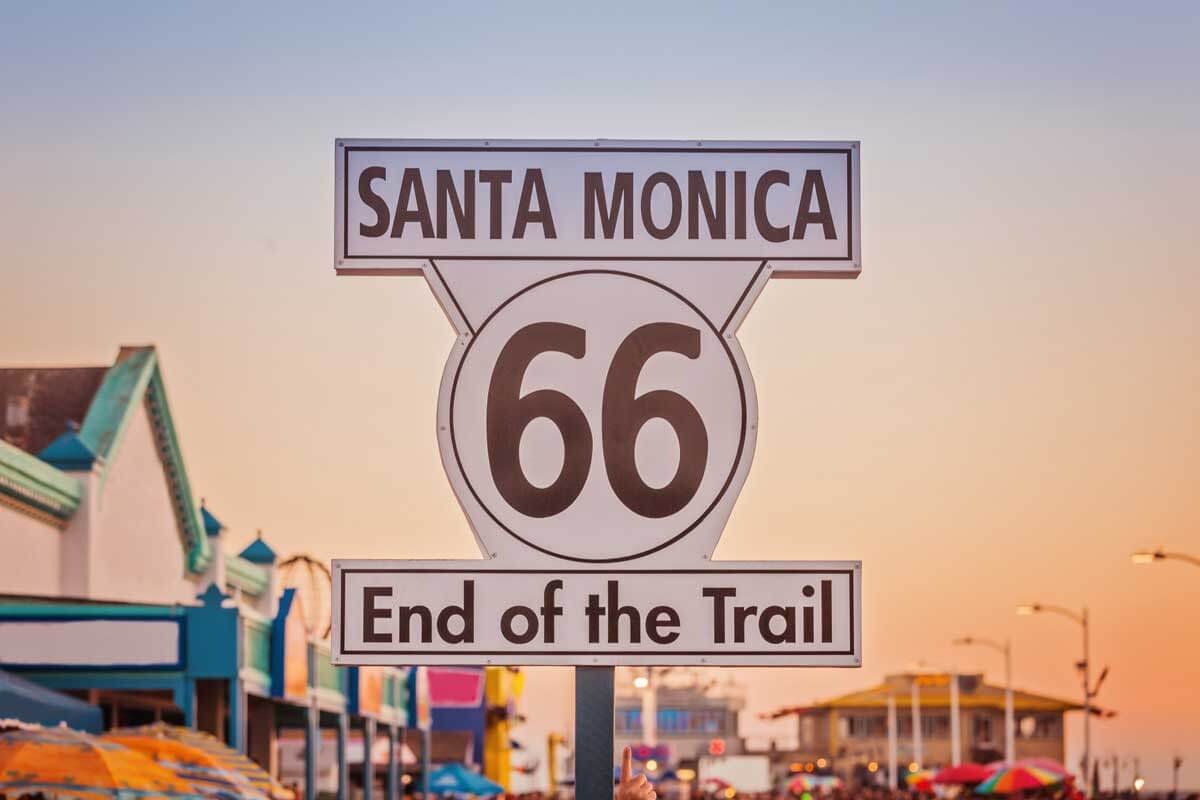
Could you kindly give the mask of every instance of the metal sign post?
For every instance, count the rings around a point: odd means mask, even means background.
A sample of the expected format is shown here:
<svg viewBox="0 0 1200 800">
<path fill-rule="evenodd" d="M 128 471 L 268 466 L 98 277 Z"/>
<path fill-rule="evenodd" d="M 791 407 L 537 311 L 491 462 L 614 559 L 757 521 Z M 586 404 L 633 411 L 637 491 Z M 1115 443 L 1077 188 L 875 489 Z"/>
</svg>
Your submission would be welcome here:
<svg viewBox="0 0 1200 800">
<path fill-rule="evenodd" d="M 443 465 L 483 556 L 471 561 L 334 561 L 332 660 L 338 665 L 570 665 L 576 668 L 576 788 L 581 800 L 610 800 L 613 785 L 614 665 L 861 666 L 861 566 L 859 562 L 719 562 L 711 559 L 753 461 L 759 424 L 754 378 L 735 334 L 770 278 L 854 278 L 861 269 L 858 142 L 738 142 L 338 140 L 335 144 L 335 270 L 342 275 L 422 275 L 457 333 L 441 382 L 436 431 Z"/>
<path fill-rule="evenodd" d="M 575 671 L 575 775 L 577 800 L 612 800 L 615 762 L 614 755 L 614 718 L 615 700 L 614 667 L 576 666 Z"/>
</svg>

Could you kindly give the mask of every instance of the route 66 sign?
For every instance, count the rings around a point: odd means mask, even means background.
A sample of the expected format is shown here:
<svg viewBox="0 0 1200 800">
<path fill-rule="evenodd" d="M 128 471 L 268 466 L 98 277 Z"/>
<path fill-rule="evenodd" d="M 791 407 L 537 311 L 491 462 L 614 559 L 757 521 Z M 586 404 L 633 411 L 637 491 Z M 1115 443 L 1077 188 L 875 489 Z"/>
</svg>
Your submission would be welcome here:
<svg viewBox="0 0 1200 800">
<path fill-rule="evenodd" d="M 343 141 L 336 143 L 336 268 L 340 274 L 422 274 L 459 334 L 443 375 L 436 415 L 442 463 L 478 541 L 484 560 L 467 562 L 334 561 L 334 660 L 342 664 L 431 663 L 663 663 L 860 665 L 860 563 L 711 562 L 710 558 L 750 468 L 759 425 L 754 384 L 735 332 L 770 277 L 855 277 L 859 270 L 858 143 Z"/>
</svg>

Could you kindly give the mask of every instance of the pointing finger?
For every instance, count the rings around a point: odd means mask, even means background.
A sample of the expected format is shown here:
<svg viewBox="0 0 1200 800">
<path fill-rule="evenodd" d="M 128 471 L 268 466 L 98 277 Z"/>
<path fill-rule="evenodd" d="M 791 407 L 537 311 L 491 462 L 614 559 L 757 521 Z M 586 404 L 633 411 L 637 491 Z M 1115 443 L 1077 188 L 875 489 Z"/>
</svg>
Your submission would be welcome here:
<svg viewBox="0 0 1200 800">
<path fill-rule="evenodd" d="M 622 784 L 628 784 L 632 777 L 632 754 L 631 747 L 627 746 L 623 748 L 622 755 L 621 771 L 620 780 Z"/>
</svg>

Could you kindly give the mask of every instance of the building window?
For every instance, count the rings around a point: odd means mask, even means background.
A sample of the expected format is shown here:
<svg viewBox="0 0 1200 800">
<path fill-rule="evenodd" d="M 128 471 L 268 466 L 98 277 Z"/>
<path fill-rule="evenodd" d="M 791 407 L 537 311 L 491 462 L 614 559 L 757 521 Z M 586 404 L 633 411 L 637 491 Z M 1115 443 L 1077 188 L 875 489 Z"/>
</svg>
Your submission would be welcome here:
<svg viewBox="0 0 1200 800">
<path fill-rule="evenodd" d="M 730 726 L 731 717 L 725 709 L 690 709 L 664 708 L 657 711 L 658 732 L 665 734 L 713 734 L 720 735 L 731 733 Z M 633 725 L 628 730 L 641 730 L 640 711 L 625 714 L 636 714 L 636 718 L 625 720 L 618 719 L 618 730 L 622 724 Z"/>
<path fill-rule="evenodd" d="M 931 739 L 949 739 L 950 720 L 948 715 L 923 715 L 921 719 L 922 736 Z"/>
<path fill-rule="evenodd" d="M 815 722 L 812 717 L 802 717 L 800 720 L 799 733 L 800 743 L 806 745 L 810 744 L 814 742 Z"/>
<path fill-rule="evenodd" d="M 641 709 L 625 709 L 616 711 L 615 720 L 615 727 L 617 731 L 625 733 L 640 734 L 642 730 Z"/>
<path fill-rule="evenodd" d="M 5 425 L 9 428 L 23 428 L 28 426 L 29 422 L 29 396 L 13 396 L 8 399 L 5 417 Z"/>
<path fill-rule="evenodd" d="M 1020 719 L 1017 727 L 1020 737 L 1028 739 L 1041 739 L 1056 738 L 1061 736 L 1061 719 L 1055 714 L 1040 714 L 1038 715 L 1028 715 Z"/>
<path fill-rule="evenodd" d="M 996 741 L 994 737 L 994 731 L 993 720 L 990 716 L 976 715 L 973 719 L 974 740 L 977 742 L 990 743 Z"/>
<path fill-rule="evenodd" d="M 848 715 L 846 719 L 846 738 L 862 739 L 867 738 L 884 738 L 886 734 L 886 719 L 880 715 Z"/>
</svg>

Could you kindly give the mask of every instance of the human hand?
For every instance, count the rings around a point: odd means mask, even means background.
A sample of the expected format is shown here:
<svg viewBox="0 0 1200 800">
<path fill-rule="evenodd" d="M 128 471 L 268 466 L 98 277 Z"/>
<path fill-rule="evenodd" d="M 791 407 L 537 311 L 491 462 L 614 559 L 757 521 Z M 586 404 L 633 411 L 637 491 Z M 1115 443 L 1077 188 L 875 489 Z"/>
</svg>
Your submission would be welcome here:
<svg viewBox="0 0 1200 800">
<path fill-rule="evenodd" d="M 623 750 L 620 778 L 620 782 L 617 789 L 615 800 L 656 800 L 657 795 L 653 787 L 646 778 L 644 774 L 640 774 L 634 777 L 632 767 L 632 752 L 630 747 L 626 746 Z"/>
</svg>

